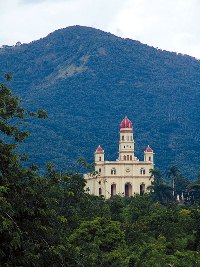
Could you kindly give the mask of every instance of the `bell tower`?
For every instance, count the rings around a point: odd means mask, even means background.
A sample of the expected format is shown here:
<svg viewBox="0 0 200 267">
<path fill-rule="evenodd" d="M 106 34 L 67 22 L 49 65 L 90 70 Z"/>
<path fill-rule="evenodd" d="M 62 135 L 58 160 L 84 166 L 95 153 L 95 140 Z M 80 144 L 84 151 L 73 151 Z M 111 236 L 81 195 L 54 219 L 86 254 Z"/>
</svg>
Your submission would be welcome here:
<svg viewBox="0 0 200 267">
<path fill-rule="evenodd" d="M 135 159 L 134 154 L 134 145 L 133 132 L 133 128 L 132 123 L 126 116 L 122 121 L 120 125 L 120 131 L 119 150 L 119 160 L 122 161 L 131 161 Z"/>
<path fill-rule="evenodd" d="M 145 151 L 144 152 L 144 161 L 147 162 L 152 162 L 153 164 L 154 160 L 154 155 L 153 151 L 149 145 L 148 145 Z"/>
<path fill-rule="evenodd" d="M 102 173 L 104 162 L 104 151 L 100 145 L 99 145 L 96 150 L 94 154 L 95 158 L 95 171 L 99 171 L 97 172 Z"/>
</svg>

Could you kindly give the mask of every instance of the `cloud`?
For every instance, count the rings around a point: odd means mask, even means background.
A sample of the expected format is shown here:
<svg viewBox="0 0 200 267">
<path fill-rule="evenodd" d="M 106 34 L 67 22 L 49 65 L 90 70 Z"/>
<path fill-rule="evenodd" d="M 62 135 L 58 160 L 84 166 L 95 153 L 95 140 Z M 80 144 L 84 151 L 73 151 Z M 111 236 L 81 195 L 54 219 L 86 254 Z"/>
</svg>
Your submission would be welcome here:
<svg viewBox="0 0 200 267">
<path fill-rule="evenodd" d="M 23 4 L 21 5 L 28 4 L 35 4 L 43 2 L 49 3 L 50 2 L 55 2 L 55 0 L 19 0 L 19 4 Z M 69 1 L 77 1 L 75 0 L 56 0 L 56 2 L 63 2 L 66 1 L 64 2 Z"/>
<path fill-rule="evenodd" d="M 27 42 L 38 39 L 57 29 L 73 25 L 82 25 L 89 26 L 101 29 L 105 31 L 109 31 L 119 36 L 135 39 L 147 44 L 164 49 L 189 54 L 200 58 L 199 44 L 200 42 L 200 20 L 199 16 L 200 4 L 200 0 L 169 0 L 167 1 L 161 0 L 102 0 L 9 0 L 5 1 L 0 1 L 0 8 L 1 12 L 0 21 L 0 46 L 3 44 L 14 44 L 18 41 Z"/>
<path fill-rule="evenodd" d="M 27 42 L 43 37 L 54 30 L 72 25 L 77 25 L 77 24 L 95 27 L 106 30 L 110 22 L 116 14 L 120 11 L 124 3 L 120 0 L 98 0 L 95 2 L 92 0 L 71 0 L 63 1 L 65 0 L 56 1 L 48 0 L 28 1 L 30 5 L 25 4 L 21 1 L 14 0 L 12 7 L 8 5 L 0 19 L 0 23 L 4 26 L 1 30 L 0 35 L 0 45 L 5 44 L 13 44 L 18 41 Z"/>
<path fill-rule="evenodd" d="M 200 21 L 198 13 L 200 7 L 200 3 L 196 0 L 170 0 L 166 1 L 158 0 L 137 0 L 133 1 L 129 0 L 124 8 L 118 16 L 112 26 L 111 31 L 118 29 L 124 37 L 129 37 L 154 46 L 172 51 L 176 51 L 193 55 L 200 58 L 200 52 L 196 53 L 200 42 L 199 29 L 200 31 Z"/>
</svg>

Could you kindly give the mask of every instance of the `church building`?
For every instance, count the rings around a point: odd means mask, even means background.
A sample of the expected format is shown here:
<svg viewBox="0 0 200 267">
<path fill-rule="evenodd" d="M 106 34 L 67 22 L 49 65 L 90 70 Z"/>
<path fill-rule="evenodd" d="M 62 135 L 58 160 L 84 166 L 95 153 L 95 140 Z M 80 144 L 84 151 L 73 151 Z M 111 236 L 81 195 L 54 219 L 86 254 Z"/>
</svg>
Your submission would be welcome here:
<svg viewBox="0 0 200 267">
<path fill-rule="evenodd" d="M 89 193 L 96 195 L 102 195 L 106 198 L 109 198 L 117 194 L 123 196 L 133 196 L 136 194 L 142 194 L 147 191 L 147 187 L 152 183 L 153 178 L 151 178 L 150 169 L 154 169 L 154 154 L 152 150 L 148 144 L 144 152 L 144 160 L 140 161 L 134 154 L 134 149 L 133 126 L 131 121 L 126 117 L 122 121 L 120 125 L 119 153 L 118 159 L 115 161 L 109 161 L 105 160 L 105 155 L 104 151 L 100 145 L 97 148 L 94 154 L 95 160 L 95 172 L 83 175 L 86 180 L 86 188 L 89 188 Z"/>
</svg>

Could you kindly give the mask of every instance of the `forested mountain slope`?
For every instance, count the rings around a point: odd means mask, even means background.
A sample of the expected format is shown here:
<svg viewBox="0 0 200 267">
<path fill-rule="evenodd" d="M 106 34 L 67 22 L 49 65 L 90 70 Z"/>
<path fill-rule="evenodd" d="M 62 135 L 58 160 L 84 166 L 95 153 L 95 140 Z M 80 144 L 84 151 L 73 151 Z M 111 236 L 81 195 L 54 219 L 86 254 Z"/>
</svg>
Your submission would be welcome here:
<svg viewBox="0 0 200 267">
<path fill-rule="evenodd" d="M 176 164 L 189 176 L 199 170 L 200 131 L 199 127 L 200 117 L 200 61 L 188 56 L 159 50 L 129 39 L 123 39 L 93 28 L 74 26 L 52 32 L 46 37 L 28 44 L 0 49 L 0 78 L 7 72 L 12 72 L 14 77 L 11 86 L 15 93 L 19 95 L 27 108 L 42 108 L 47 110 L 49 118 L 44 121 L 31 121 L 27 129 L 33 134 L 27 142 L 23 144 L 23 150 L 29 155 L 31 160 L 41 166 L 48 161 L 56 162 L 60 168 L 68 168 L 80 155 L 92 162 L 94 149 L 101 144 L 105 151 L 107 159 L 116 159 L 118 150 L 119 124 L 126 114 L 132 121 L 134 126 L 136 146 L 136 155 L 141 159 L 145 147 L 149 144 L 155 152 L 156 165 L 162 169 L 172 164 Z"/>
</svg>

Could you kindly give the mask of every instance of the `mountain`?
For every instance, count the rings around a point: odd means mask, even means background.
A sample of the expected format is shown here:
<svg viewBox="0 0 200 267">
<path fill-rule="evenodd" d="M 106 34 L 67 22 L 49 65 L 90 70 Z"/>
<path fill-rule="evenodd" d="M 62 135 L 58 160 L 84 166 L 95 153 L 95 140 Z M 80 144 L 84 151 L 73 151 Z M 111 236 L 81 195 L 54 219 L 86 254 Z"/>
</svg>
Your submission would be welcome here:
<svg viewBox="0 0 200 267">
<path fill-rule="evenodd" d="M 105 159 L 116 159 L 118 150 L 119 124 L 126 114 L 132 120 L 134 129 L 134 136 L 136 143 L 136 156 L 142 159 L 143 152 L 148 144 L 152 147 L 155 153 L 156 165 L 163 170 L 173 164 L 177 164 L 186 176 L 193 177 L 199 169 L 200 133 L 199 125 L 200 119 L 200 61 L 189 56 L 160 50 L 133 40 L 120 38 L 108 33 L 92 28 L 80 26 L 73 26 L 58 30 L 39 40 L 30 43 L 0 49 L 0 78 L 7 72 L 12 72 L 14 77 L 13 81 L 10 86 L 16 94 L 22 98 L 22 103 L 29 109 L 43 108 L 48 111 L 49 117 L 45 120 L 30 120 L 27 128 L 33 135 L 21 146 L 21 150 L 30 156 L 30 160 L 41 166 L 46 162 L 51 161 L 57 164 L 60 168 L 67 168 L 73 164 L 79 156 L 83 156 L 88 162 L 93 161 L 93 152 L 100 143 L 105 151 Z"/>
</svg>

